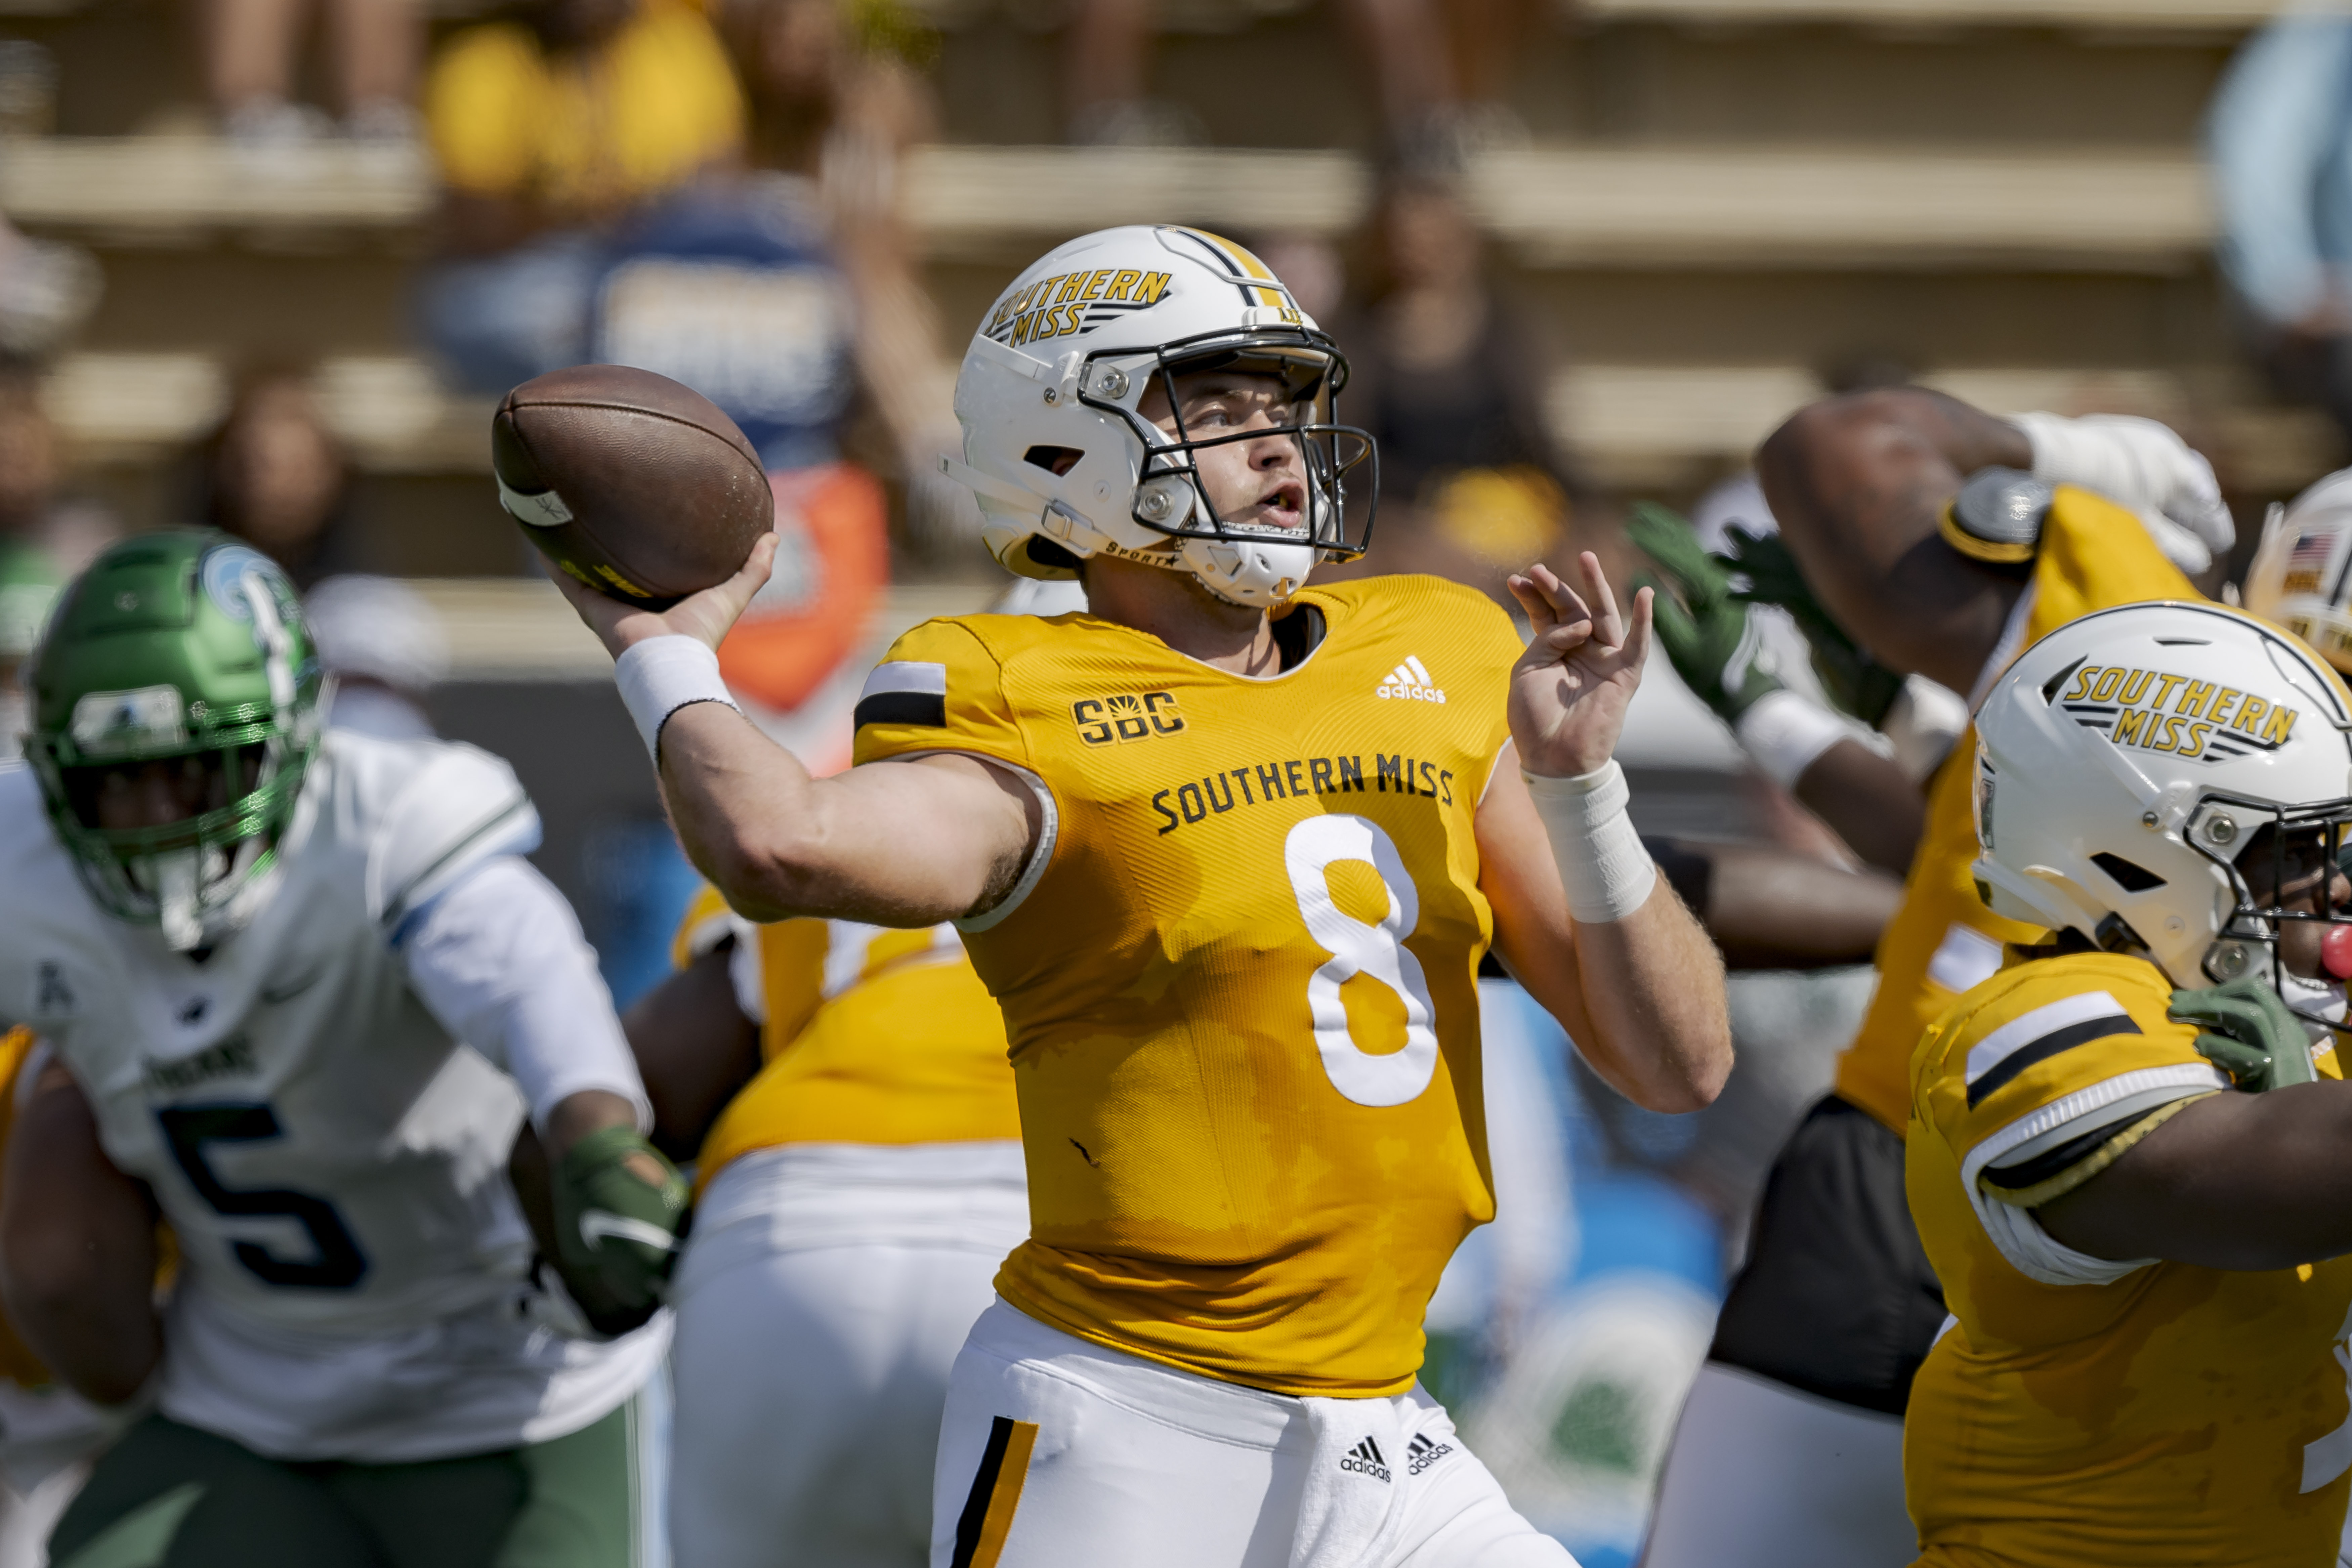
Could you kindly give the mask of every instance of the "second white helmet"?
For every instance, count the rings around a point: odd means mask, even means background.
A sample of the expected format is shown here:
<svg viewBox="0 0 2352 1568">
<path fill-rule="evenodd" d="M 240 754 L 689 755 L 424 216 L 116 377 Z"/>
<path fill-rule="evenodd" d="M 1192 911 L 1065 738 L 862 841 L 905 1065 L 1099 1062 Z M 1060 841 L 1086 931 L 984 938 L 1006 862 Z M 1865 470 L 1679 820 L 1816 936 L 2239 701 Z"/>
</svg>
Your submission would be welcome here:
<svg viewBox="0 0 2352 1568">
<path fill-rule="evenodd" d="M 2177 985 L 2201 986 L 2268 967 L 2289 1001 L 2309 1016 L 2342 1015 L 2341 988 L 2296 982 L 2276 961 L 2282 921 L 2343 915 L 2289 910 L 2254 897 L 2245 874 L 2247 847 L 2260 839 L 2277 853 L 2293 844 L 2331 861 L 2343 851 L 2352 814 L 2352 709 L 2340 681 L 2303 646 L 2249 615 L 2213 604 L 2144 603 L 2097 612 L 2058 628 L 2025 652 L 1998 683 L 1978 716 L 1977 816 L 1981 852 L 1973 870 L 1995 913 L 2061 932 L 2071 929 L 2102 948 L 2143 949 Z"/>
<path fill-rule="evenodd" d="M 943 460 L 942 470 L 974 491 L 983 515 L 983 540 L 1001 564 L 1023 577 L 1071 577 L 1079 560 L 1109 553 L 1191 573 L 1219 596 L 1239 605 L 1275 605 L 1297 591 L 1318 559 L 1349 559 L 1363 552 L 1376 504 L 1377 469 L 1371 437 L 1335 420 L 1348 363 L 1263 261 L 1238 245 L 1205 231 L 1172 226 L 1130 226 L 1092 233 L 1058 247 L 1024 271 L 992 305 L 963 355 L 954 403 L 965 436 L 965 461 Z M 1282 530 L 1234 525 L 1219 516 L 1202 481 L 1194 453 L 1236 436 L 1196 437 L 1163 431 L 1139 409 L 1156 381 L 1174 403 L 1173 375 L 1208 367 L 1262 368 L 1284 377 L 1301 413 L 1290 428 L 1299 444 L 1308 488 L 1303 527 Z M 1370 479 L 1351 528 L 1344 478 L 1360 464 Z"/>
<path fill-rule="evenodd" d="M 2326 475 L 2284 509 L 2273 507 L 2265 523 L 2262 541 L 2245 575 L 2245 608 L 2288 629 L 2340 670 L 2352 671 L 2352 468 Z"/>
</svg>

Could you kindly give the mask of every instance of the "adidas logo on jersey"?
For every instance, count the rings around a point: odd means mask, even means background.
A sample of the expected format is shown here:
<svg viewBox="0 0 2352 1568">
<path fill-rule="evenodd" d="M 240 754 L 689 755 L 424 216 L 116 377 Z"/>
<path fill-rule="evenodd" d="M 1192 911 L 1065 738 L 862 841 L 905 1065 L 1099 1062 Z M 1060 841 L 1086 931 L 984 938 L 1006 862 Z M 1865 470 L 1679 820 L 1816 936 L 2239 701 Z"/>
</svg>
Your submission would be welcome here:
<svg viewBox="0 0 2352 1568">
<path fill-rule="evenodd" d="M 1443 703 L 1446 700 L 1444 690 L 1436 687 L 1425 668 L 1416 656 L 1411 656 L 1385 678 L 1376 689 L 1375 696 L 1381 699 L 1399 699 Z"/>
<path fill-rule="evenodd" d="M 1343 1456 L 1339 1463 L 1341 1470 L 1363 1474 L 1385 1483 L 1391 1481 L 1391 1473 L 1374 1440 L 1368 1436 Z"/>
<path fill-rule="evenodd" d="M 1446 1455 L 1454 1451 L 1454 1446 L 1449 1443 L 1436 1441 L 1424 1435 L 1417 1435 L 1410 1440 L 1408 1455 L 1408 1471 L 1410 1476 L 1417 1476 Z"/>
</svg>

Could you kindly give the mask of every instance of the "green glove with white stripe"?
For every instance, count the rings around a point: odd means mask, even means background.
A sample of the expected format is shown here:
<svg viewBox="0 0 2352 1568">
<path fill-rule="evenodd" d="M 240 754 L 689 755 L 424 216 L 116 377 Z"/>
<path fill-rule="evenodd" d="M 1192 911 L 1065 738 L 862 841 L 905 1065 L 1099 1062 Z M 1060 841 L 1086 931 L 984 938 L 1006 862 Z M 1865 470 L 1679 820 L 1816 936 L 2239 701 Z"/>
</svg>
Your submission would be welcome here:
<svg viewBox="0 0 2352 1568">
<path fill-rule="evenodd" d="M 2237 1089 L 2252 1092 L 2317 1080 L 2318 1075 L 2312 1060 L 2310 1035 L 2302 1021 L 2290 1010 L 2269 978 L 2250 973 L 2216 986 L 2174 991 L 2167 1015 L 2171 1020 L 2200 1026 L 2194 1047 L 2230 1078 Z"/>
<path fill-rule="evenodd" d="M 663 1289 L 675 1263 L 689 1197 L 679 1173 L 634 1126 L 603 1127 L 578 1139 L 556 1164 L 551 1184 L 559 1268 L 563 1284 L 592 1328 L 607 1336 L 629 1331 L 647 1321 L 662 1303 Z"/>
<path fill-rule="evenodd" d="M 1629 538 L 1664 571 L 1664 584 L 1645 574 L 1633 578 L 1634 585 L 1654 587 L 1654 626 L 1660 642 L 1685 686 L 1732 727 L 1763 697 L 1785 689 L 1782 681 L 1757 658 L 1761 647 L 1749 620 L 1748 605 L 1735 595 L 1732 574 L 1721 560 L 1706 552 L 1688 521 L 1664 506 L 1641 500 L 1631 507 L 1625 527 Z"/>
</svg>

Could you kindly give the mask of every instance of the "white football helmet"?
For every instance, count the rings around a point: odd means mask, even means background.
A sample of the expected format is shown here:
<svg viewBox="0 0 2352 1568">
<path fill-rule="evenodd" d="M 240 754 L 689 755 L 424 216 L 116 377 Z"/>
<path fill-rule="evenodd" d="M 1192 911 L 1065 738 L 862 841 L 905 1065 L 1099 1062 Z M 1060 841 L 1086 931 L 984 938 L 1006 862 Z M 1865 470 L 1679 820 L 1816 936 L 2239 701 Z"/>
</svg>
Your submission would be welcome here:
<svg viewBox="0 0 2352 1568">
<path fill-rule="evenodd" d="M 983 540 L 1001 564 L 1023 577 L 1069 578 L 1081 559 L 1108 553 L 1191 573 L 1220 597 L 1244 605 L 1275 605 L 1297 591 L 1318 559 L 1352 559 L 1365 549 L 1377 496 L 1377 465 L 1369 434 L 1335 422 L 1336 397 L 1347 379 L 1347 361 L 1265 265 L 1244 248 L 1205 231 L 1172 226 L 1131 226 L 1096 232 L 1059 246 L 1023 272 L 992 307 L 963 355 L 954 402 L 965 436 L 965 462 L 942 459 L 942 471 L 975 491 L 983 515 Z M 1230 524 L 1219 517 L 1201 481 L 1192 454 L 1204 447 L 1264 436 L 1257 430 L 1196 438 L 1165 433 L 1138 411 L 1155 377 L 1174 403 L 1174 374 L 1230 366 L 1281 374 L 1291 388 L 1308 493 L 1304 527 L 1290 531 Z M 1350 537 L 1342 479 L 1359 463 L 1371 465 L 1360 520 Z"/>
<path fill-rule="evenodd" d="M 2324 476 L 2286 508 L 2273 507 L 2244 582 L 2245 608 L 2288 629 L 2339 669 L 2352 673 L 2352 468 Z"/>
<path fill-rule="evenodd" d="M 1981 852 L 1973 873 L 1995 913 L 2062 932 L 2072 930 L 2103 949 L 2147 952 L 2177 985 L 2199 986 L 2232 979 L 2265 962 L 2285 1001 L 2315 1025 L 2342 1022 L 2343 985 L 2290 975 L 2277 958 L 2277 939 L 2284 921 L 2352 921 L 2352 911 L 2319 900 L 2293 909 L 2252 896 L 2245 873 L 2249 846 L 2261 844 L 2274 889 L 2352 846 L 2352 705 L 2340 680 L 2305 647 L 2251 616 L 2219 605 L 2161 602 L 2123 605 L 2074 620 L 2032 646 L 2000 679 L 1979 712 L 1976 808 Z M 2327 942 L 2328 965 L 2336 968 L 2340 944 Z"/>
</svg>

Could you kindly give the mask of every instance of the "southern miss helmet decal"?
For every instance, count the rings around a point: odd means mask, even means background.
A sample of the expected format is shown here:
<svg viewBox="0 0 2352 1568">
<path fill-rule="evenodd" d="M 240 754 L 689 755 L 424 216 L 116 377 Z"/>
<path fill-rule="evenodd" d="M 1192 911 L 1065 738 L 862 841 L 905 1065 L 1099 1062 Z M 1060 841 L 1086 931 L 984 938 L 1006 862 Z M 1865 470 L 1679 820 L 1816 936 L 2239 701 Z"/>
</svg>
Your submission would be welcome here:
<svg viewBox="0 0 2352 1568">
<path fill-rule="evenodd" d="M 2301 712 L 2291 694 L 2241 689 L 2188 674 L 2142 667 L 2084 663 L 2068 679 L 2057 704 L 2085 726 L 2103 732 L 2117 745 L 2174 754 L 2184 760 L 2219 762 L 2276 749 L 2290 739 Z"/>
<path fill-rule="evenodd" d="M 1053 274 L 1008 292 L 992 311 L 984 335 L 1012 346 L 1096 330 L 1132 313 L 1155 307 L 1171 290 L 1172 275 L 1166 271 L 1103 268 Z"/>
</svg>

